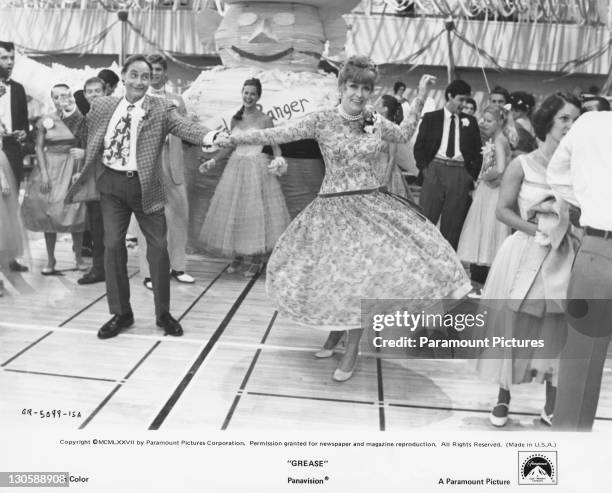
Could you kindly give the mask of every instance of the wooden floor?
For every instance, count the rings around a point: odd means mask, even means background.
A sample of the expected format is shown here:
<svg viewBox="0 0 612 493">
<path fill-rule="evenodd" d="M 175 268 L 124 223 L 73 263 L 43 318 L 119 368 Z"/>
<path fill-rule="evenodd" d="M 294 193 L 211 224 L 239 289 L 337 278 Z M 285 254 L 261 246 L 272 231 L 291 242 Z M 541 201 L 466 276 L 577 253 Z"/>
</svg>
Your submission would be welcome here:
<svg viewBox="0 0 612 493">
<path fill-rule="evenodd" d="M 66 270 L 62 277 L 44 277 L 40 273 L 45 261 L 44 244 L 41 236 L 32 236 L 31 272 L 23 274 L 7 273 L 5 296 L 0 299 L 0 421 L 7 426 L 39 426 L 72 429 L 190 429 L 411 430 L 492 430 L 486 416 L 497 395 L 496 385 L 479 382 L 463 360 L 381 360 L 363 356 L 353 379 L 341 384 L 330 379 L 339 357 L 316 361 L 312 354 L 327 336 L 278 318 L 266 297 L 263 277 L 250 280 L 225 273 L 227 262 L 190 255 L 187 269 L 196 279 L 194 286 L 172 282 L 172 314 L 181 321 L 186 334 L 180 338 L 165 337 L 154 324 L 152 292 L 145 289 L 137 269 L 137 249 L 130 249 L 129 259 L 135 326 L 114 339 L 101 341 L 95 336 L 98 329 L 109 317 L 103 283 L 79 287 L 68 235 L 60 238 L 57 248 L 58 268 Z M 504 430 L 546 429 L 536 420 L 543 402 L 544 388 L 539 384 L 515 386 L 513 393 L 511 421 Z M 595 430 L 612 430 L 612 360 L 608 358 Z M 41 419 L 39 412 L 60 409 L 67 416 Z M 33 417 L 22 416 L 23 409 L 32 409 Z"/>
</svg>

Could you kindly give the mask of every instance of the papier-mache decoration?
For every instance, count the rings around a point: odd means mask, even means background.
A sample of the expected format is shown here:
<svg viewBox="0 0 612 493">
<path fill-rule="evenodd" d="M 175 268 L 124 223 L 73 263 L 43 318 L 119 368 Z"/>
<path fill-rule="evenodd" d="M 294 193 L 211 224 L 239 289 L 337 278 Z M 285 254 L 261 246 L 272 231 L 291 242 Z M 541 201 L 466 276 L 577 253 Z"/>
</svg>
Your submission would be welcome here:
<svg viewBox="0 0 612 493">
<path fill-rule="evenodd" d="M 338 89 L 336 76 L 317 71 L 322 57 L 344 59 L 347 26 L 342 16 L 358 5 L 360 0 L 273 0 L 263 1 L 225 0 L 219 12 L 208 9 L 201 10 L 198 19 L 198 32 L 203 46 L 209 48 L 213 42 L 224 66 L 204 71 L 183 95 L 189 113 L 208 128 L 215 129 L 230 127 L 232 118 L 241 106 L 241 92 L 244 81 L 254 77 L 260 79 L 264 91 L 258 103 L 263 111 L 271 117 L 275 126 L 283 125 L 300 119 L 313 112 L 335 107 L 338 103 Z M 287 170 L 279 179 L 291 217 L 294 217 L 316 197 L 324 177 L 324 165 L 316 141 L 302 141 L 281 146 L 287 164 L 283 167 L 272 166 L 272 171 L 280 173 Z M 196 223 L 204 220 L 210 197 L 206 196 L 214 179 L 213 173 L 201 178 L 207 188 L 191 205 Z M 209 151 L 204 159 L 214 156 Z"/>
<path fill-rule="evenodd" d="M 264 93 L 258 103 L 263 111 L 273 119 L 275 125 L 296 120 L 312 112 L 333 107 L 337 102 L 337 81 L 335 75 L 306 72 L 290 72 L 279 70 L 256 70 L 247 67 L 228 69 L 221 66 L 202 72 L 183 96 L 188 110 L 196 115 L 199 121 L 209 128 L 222 128 L 230 125 L 231 118 L 241 107 L 241 92 L 244 81 L 253 77 L 260 79 Z"/>
<path fill-rule="evenodd" d="M 203 45 L 209 48 L 213 32 L 216 49 L 226 67 L 239 67 L 247 65 L 267 69 L 273 67 L 286 70 L 315 71 L 327 44 L 327 57 L 342 57 L 345 45 L 347 26 L 342 17 L 359 4 L 359 0 L 272 0 L 255 2 L 240 0 L 225 0 L 225 9 L 222 17 L 208 9 L 202 11 L 198 20 L 200 38 Z"/>
</svg>

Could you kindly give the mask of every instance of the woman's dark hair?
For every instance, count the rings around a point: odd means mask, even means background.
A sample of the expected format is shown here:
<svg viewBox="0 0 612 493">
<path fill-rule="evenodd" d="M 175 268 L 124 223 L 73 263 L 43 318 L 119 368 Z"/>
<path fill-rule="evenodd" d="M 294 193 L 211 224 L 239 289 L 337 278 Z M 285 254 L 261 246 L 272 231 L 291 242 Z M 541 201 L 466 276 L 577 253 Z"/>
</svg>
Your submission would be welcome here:
<svg viewBox="0 0 612 493">
<path fill-rule="evenodd" d="M 581 107 L 579 99 L 571 93 L 563 92 L 559 92 L 547 97 L 533 114 L 532 120 L 535 133 L 538 139 L 545 141 L 547 134 L 552 130 L 554 118 L 559 111 L 567 104 L 573 104 L 579 111 Z"/>
<path fill-rule="evenodd" d="M 119 78 L 116 73 L 109 69 L 103 69 L 96 75 L 101 79 L 107 84 L 114 88 L 118 85 L 120 79 Z"/>
<path fill-rule="evenodd" d="M 252 78 L 246 80 L 243 84 L 243 89 L 247 86 L 251 86 L 255 88 L 259 97 L 261 97 L 262 91 L 262 86 L 260 80 L 256 78 Z M 244 104 L 233 117 L 233 119 L 238 121 L 242 120 L 244 112 Z"/>
<path fill-rule="evenodd" d="M 401 81 L 396 81 L 393 86 L 393 90 L 394 94 L 397 94 L 400 89 L 406 89 L 406 84 Z"/>
<path fill-rule="evenodd" d="M 403 113 L 402 108 L 400 104 L 394 96 L 388 95 L 383 95 L 381 103 L 383 107 L 387 108 L 387 113 L 386 118 L 391 121 L 397 124 L 401 123 L 403 117 Z"/>
<path fill-rule="evenodd" d="M 475 113 L 478 109 L 476 101 L 473 98 L 469 97 L 464 101 L 464 105 L 471 104 L 474 108 Z"/>
<path fill-rule="evenodd" d="M 510 98 L 509 101 L 513 110 L 523 112 L 530 116 L 535 106 L 535 101 L 534 97 L 530 94 L 526 92 L 522 91 L 517 91 L 510 94 Z"/>
</svg>

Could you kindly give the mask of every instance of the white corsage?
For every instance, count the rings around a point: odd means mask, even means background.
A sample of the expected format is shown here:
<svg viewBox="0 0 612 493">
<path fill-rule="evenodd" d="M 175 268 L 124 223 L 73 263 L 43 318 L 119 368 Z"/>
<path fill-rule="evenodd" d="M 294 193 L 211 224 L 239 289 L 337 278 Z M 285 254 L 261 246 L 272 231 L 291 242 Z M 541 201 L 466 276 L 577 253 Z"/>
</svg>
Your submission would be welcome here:
<svg viewBox="0 0 612 493">
<path fill-rule="evenodd" d="M 551 241 L 549 237 L 544 233 L 538 230 L 537 230 L 535 235 L 534 238 L 534 242 L 539 245 L 542 246 L 547 246 L 551 245 Z"/>
<path fill-rule="evenodd" d="M 464 118 L 461 119 L 462 126 L 464 127 L 468 127 L 470 125 L 470 121 L 469 119 L 464 117 Z"/>
<path fill-rule="evenodd" d="M 481 147 L 482 159 L 482 163 L 480 177 L 487 171 L 492 167 L 495 161 L 495 146 L 492 139 L 490 139 Z"/>
<path fill-rule="evenodd" d="M 282 156 L 280 156 L 273 159 L 268 165 L 268 170 L 270 173 L 280 177 L 286 173 L 288 168 L 288 164 Z"/>
<path fill-rule="evenodd" d="M 370 108 L 367 108 L 364 112 L 363 116 L 364 120 L 363 121 L 362 128 L 365 133 L 372 134 L 376 133 L 380 126 L 380 120 L 381 116 L 377 112 Z"/>
<path fill-rule="evenodd" d="M 50 117 L 47 117 L 43 119 L 42 124 L 44 128 L 48 130 L 52 129 L 55 125 L 55 124 L 54 120 Z"/>
</svg>

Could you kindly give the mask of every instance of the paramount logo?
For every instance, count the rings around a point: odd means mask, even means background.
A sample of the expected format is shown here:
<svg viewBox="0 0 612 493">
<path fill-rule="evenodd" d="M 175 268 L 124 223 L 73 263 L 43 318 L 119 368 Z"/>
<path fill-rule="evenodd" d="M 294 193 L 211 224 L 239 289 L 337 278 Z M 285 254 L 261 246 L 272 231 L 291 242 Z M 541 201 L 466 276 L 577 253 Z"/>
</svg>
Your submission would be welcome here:
<svg viewBox="0 0 612 493">
<path fill-rule="evenodd" d="M 519 485 L 553 485 L 557 484 L 557 451 L 545 452 L 536 452 L 518 451 Z"/>
</svg>

